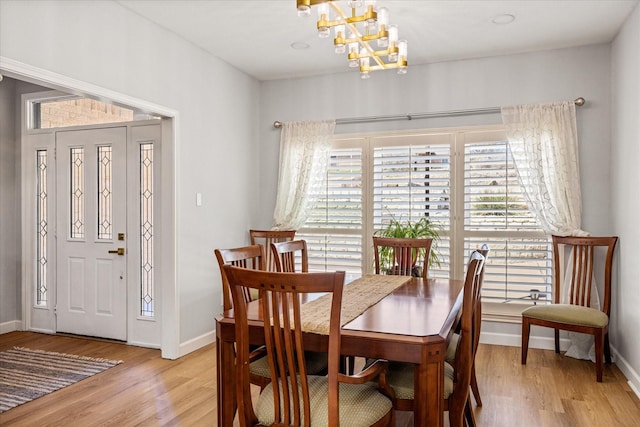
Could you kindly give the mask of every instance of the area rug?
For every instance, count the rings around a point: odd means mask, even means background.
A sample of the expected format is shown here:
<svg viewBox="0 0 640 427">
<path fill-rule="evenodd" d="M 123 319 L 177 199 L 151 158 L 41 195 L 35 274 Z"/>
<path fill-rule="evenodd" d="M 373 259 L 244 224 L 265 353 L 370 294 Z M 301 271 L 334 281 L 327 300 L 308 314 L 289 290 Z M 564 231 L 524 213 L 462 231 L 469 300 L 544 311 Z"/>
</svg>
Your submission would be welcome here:
<svg viewBox="0 0 640 427">
<path fill-rule="evenodd" d="M 88 357 L 15 347 L 14 349 L 0 352 L 0 413 L 60 389 L 110 368 L 122 362 L 113 360 L 90 358 Z"/>
</svg>

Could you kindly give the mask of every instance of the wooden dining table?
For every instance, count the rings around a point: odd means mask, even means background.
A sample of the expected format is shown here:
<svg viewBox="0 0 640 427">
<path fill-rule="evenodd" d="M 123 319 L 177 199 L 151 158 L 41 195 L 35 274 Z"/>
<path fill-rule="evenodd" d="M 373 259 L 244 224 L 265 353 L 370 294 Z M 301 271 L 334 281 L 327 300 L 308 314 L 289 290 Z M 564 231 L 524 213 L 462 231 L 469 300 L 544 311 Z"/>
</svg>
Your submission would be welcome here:
<svg viewBox="0 0 640 427">
<path fill-rule="evenodd" d="M 444 363 L 447 346 L 460 312 L 464 282 L 460 280 L 407 278 L 407 281 L 343 326 L 341 332 L 341 354 L 346 355 L 415 363 L 415 393 L 414 426 L 439 427 L 443 425 L 444 385 Z M 232 426 L 236 408 L 235 365 L 235 325 L 232 309 L 216 317 L 217 353 L 217 376 L 218 426 Z M 254 300 L 249 307 L 250 340 L 254 345 L 263 343 L 263 329 L 258 302 Z M 326 352 L 328 345 L 328 336 L 315 333 L 303 333 L 305 350 Z M 343 307 L 349 304 L 346 290 L 350 285 L 346 284 L 343 299 Z M 367 280 L 367 276 L 363 276 L 360 281 Z"/>
</svg>

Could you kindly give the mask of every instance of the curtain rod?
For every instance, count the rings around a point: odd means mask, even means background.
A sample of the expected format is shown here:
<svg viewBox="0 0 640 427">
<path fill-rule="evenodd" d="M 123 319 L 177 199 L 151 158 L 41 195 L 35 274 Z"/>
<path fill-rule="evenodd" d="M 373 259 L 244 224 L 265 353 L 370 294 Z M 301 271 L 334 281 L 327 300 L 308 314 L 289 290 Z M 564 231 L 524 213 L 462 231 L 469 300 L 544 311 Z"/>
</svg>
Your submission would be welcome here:
<svg viewBox="0 0 640 427">
<path fill-rule="evenodd" d="M 426 113 L 410 113 L 402 115 L 371 116 L 365 117 L 341 118 L 335 120 L 336 124 L 343 124 L 362 123 L 383 121 L 408 120 L 437 117 L 446 117 L 498 113 L 501 111 L 501 107 L 491 107 L 489 108 L 476 109 L 456 110 L 445 111 Z M 586 101 L 582 96 L 574 100 L 575 106 L 583 106 Z M 273 126 L 275 128 L 282 128 L 282 122 L 278 121 L 274 121 Z"/>
</svg>

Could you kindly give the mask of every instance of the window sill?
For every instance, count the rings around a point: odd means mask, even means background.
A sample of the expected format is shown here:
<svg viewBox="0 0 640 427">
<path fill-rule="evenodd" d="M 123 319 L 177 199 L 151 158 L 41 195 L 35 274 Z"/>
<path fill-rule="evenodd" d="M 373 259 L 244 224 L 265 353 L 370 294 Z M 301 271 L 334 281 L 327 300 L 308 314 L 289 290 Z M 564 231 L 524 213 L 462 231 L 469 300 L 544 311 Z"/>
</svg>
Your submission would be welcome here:
<svg viewBox="0 0 640 427">
<path fill-rule="evenodd" d="M 529 307 L 531 305 L 488 302 L 482 302 L 482 319 L 485 321 L 489 321 L 507 323 L 521 323 L 522 319 L 521 315 L 522 311 Z"/>
</svg>

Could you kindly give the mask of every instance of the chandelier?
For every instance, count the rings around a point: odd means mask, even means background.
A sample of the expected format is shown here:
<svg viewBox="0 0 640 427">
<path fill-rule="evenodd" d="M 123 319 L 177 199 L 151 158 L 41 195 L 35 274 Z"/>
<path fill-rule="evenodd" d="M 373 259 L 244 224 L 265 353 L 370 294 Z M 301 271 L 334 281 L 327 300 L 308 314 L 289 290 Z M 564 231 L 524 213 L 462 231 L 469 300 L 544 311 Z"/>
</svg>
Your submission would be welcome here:
<svg viewBox="0 0 640 427">
<path fill-rule="evenodd" d="M 390 69 L 396 69 L 398 74 L 405 74 L 407 70 L 407 40 L 398 40 L 398 26 L 389 23 L 389 13 L 386 7 L 375 8 L 375 0 L 346 1 L 347 5 L 351 8 L 350 16 L 343 12 L 337 1 L 327 0 L 296 0 L 298 16 L 309 16 L 311 12 L 311 6 L 317 6 L 318 16 L 317 26 L 319 38 L 329 38 L 333 27 L 335 52 L 339 54 L 348 53 L 349 67 L 359 68 L 362 80 L 369 78 L 371 71 Z M 363 14 L 358 14 L 357 9 L 364 6 Z"/>
</svg>

